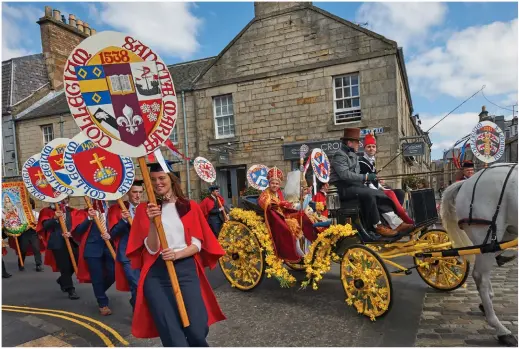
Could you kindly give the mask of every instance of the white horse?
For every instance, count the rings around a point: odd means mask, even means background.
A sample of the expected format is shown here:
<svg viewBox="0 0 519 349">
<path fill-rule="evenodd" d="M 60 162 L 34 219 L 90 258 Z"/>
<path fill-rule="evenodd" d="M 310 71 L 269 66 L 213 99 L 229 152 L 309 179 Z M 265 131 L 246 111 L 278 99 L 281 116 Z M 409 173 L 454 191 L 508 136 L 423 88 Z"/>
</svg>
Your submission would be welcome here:
<svg viewBox="0 0 519 349">
<path fill-rule="evenodd" d="M 502 200 L 495 224 L 498 242 L 513 240 L 518 237 L 518 186 L 517 179 L 518 175 L 517 166 L 512 166 L 516 164 L 496 164 L 478 172 L 468 179 L 451 185 L 445 190 L 442 200 L 441 209 L 441 214 L 443 225 L 448 232 L 454 247 L 461 247 L 484 244 L 490 224 L 485 225 L 484 221 L 492 221 L 497 209 L 500 196 L 503 192 Z M 484 313 L 489 324 L 496 330 L 496 334 L 500 343 L 509 346 L 518 346 L 517 340 L 511 333 L 498 319 L 493 308 L 492 299 L 494 294 L 491 283 L 490 274 L 495 264 L 496 253 L 486 253 L 468 257 L 474 266 L 473 275 L 482 303 L 479 307 Z M 462 221 L 458 227 L 459 220 L 469 218 L 472 203 L 472 218 L 481 220 L 470 225 Z M 475 186 L 474 200 L 472 201 L 473 191 Z M 505 180 L 509 174 L 508 180 L 505 185 Z M 515 253 L 513 250 L 505 253 Z M 490 243 L 490 237 L 486 243 Z"/>
</svg>

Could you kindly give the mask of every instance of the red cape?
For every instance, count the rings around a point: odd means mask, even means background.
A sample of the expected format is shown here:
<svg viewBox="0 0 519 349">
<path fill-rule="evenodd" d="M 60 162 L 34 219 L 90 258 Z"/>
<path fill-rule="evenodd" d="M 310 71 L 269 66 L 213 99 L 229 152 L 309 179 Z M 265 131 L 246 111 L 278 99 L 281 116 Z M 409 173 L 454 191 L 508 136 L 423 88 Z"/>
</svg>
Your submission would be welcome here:
<svg viewBox="0 0 519 349">
<path fill-rule="evenodd" d="M 323 192 L 319 191 L 313 196 L 312 201 L 319 203 L 317 202 L 323 203 L 324 207 L 326 208 L 326 196 Z M 325 209 L 321 214 L 326 217 L 328 217 L 328 211 L 329 210 Z"/>
<path fill-rule="evenodd" d="M 177 202 L 176 206 L 183 224 L 186 243 L 189 247 L 193 236 L 201 241 L 201 252 L 194 255 L 201 288 L 201 292 L 208 315 L 208 325 L 225 319 L 210 285 L 205 275 L 204 267 L 214 268 L 219 258 L 225 254 L 218 242 L 197 203 L 190 199 L 183 204 Z M 143 287 L 148 272 L 160 254 L 150 255 L 144 245 L 144 239 L 148 236 L 150 221 L 146 213 L 147 203 L 141 203 L 137 208 L 130 234 L 127 250 L 127 255 L 130 260 L 134 269 L 141 269 L 137 293 L 136 304 L 132 324 L 132 334 L 138 338 L 151 338 L 159 336 L 144 295 Z"/>
<path fill-rule="evenodd" d="M 210 195 L 203 200 L 202 201 L 199 206 L 203 214 L 206 218 L 208 217 L 209 213 L 214 207 L 214 201 L 212 197 Z M 224 199 L 222 196 L 218 195 L 218 197 L 223 206 L 225 203 Z"/>
<path fill-rule="evenodd" d="M 42 246 L 46 249 L 51 232 L 44 230 L 43 225 L 44 220 L 52 219 L 55 215 L 55 211 L 48 207 L 44 207 L 40 212 L 36 229 L 35 229 L 40 238 L 44 246 Z M 88 213 L 84 210 L 78 210 L 70 208 L 71 212 L 71 217 L 72 221 L 71 232 L 82 222 L 86 219 Z M 50 266 L 54 272 L 59 272 L 59 269 L 56 263 L 55 259 L 51 250 L 45 251 L 44 264 Z"/>
<path fill-rule="evenodd" d="M 124 270 L 123 264 L 115 259 L 115 271 L 116 289 L 119 291 L 130 291 L 130 286 L 126 277 Z M 109 232 L 112 230 L 113 226 L 117 224 L 122 218 L 122 211 L 118 203 L 116 203 L 109 208 L 108 213 L 108 228 Z M 121 236 L 117 236 L 112 239 L 115 245 L 116 249 L 116 255 L 117 255 Z M 127 209 L 129 208 L 129 204 L 126 200 L 124 203 Z"/>
</svg>

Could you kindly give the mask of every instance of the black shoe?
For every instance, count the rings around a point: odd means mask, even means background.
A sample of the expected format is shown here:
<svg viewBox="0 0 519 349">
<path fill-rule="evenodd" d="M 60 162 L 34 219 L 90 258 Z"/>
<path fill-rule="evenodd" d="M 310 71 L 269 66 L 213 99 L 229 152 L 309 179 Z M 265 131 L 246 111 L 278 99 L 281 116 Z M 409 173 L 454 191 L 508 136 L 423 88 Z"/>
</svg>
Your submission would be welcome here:
<svg viewBox="0 0 519 349">
<path fill-rule="evenodd" d="M 19 271 L 25 271 L 25 267 L 23 266 L 19 266 L 18 269 L 19 267 Z"/>
<path fill-rule="evenodd" d="M 60 286 L 62 292 L 65 293 L 67 292 L 67 290 L 63 288 L 63 287 L 60 282 L 60 281 L 59 277 L 56 281 Z"/>
<path fill-rule="evenodd" d="M 75 290 L 69 290 L 68 292 L 69 296 L 67 297 L 72 300 L 76 300 L 80 298 L 76 293 Z"/>
<path fill-rule="evenodd" d="M 44 270 L 42 266 L 41 265 L 37 265 L 36 267 L 36 271 L 39 272 L 43 272 Z"/>
<path fill-rule="evenodd" d="M 509 256 L 509 257 L 501 255 L 499 255 L 496 257 L 496 261 L 499 267 L 503 266 L 503 265 L 516 259 L 517 257 L 517 255 Z"/>
<path fill-rule="evenodd" d="M 7 273 L 3 273 L 2 276 L 2 278 L 9 278 L 13 275 L 8 273 Z"/>
</svg>

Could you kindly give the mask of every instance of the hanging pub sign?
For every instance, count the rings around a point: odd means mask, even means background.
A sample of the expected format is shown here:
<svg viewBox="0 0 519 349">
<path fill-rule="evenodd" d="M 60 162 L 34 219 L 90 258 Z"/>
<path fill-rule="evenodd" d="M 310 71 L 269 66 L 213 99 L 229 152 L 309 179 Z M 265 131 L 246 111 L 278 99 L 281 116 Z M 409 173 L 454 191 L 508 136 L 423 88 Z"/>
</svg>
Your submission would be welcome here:
<svg viewBox="0 0 519 349">
<path fill-rule="evenodd" d="M 403 154 L 403 156 L 421 156 L 425 155 L 425 143 L 423 142 L 414 142 L 412 143 L 406 143 L 402 144 Z"/>
<path fill-rule="evenodd" d="M 471 133 L 470 138 L 470 145 L 472 152 L 476 157 L 476 158 L 485 163 L 490 163 L 498 161 L 504 153 L 505 149 L 505 136 L 501 128 L 491 121 L 483 121 L 478 123 Z"/>
<path fill-rule="evenodd" d="M 93 199 L 102 200 L 117 200 L 126 194 L 131 187 L 135 178 L 135 171 L 133 162 L 131 158 L 117 155 L 97 146 L 89 139 L 84 135 L 80 133 L 73 138 L 66 146 L 64 154 L 64 164 L 67 170 L 71 173 L 71 177 L 74 185 L 83 190 L 86 195 Z"/>
<path fill-rule="evenodd" d="M 157 53 L 137 39 L 119 32 L 105 31 L 84 40 L 73 50 L 65 64 L 64 73 L 64 89 L 71 113 L 80 130 L 98 146 L 116 154 L 133 157 L 142 157 L 152 152 L 168 139 L 173 130 L 177 115 L 177 100 L 172 79 L 167 67 Z"/>
<path fill-rule="evenodd" d="M 41 154 L 39 153 L 28 158 L 28 159 L 24 164 L 22 168 L 22 179 L 30 195 L 39 200 L 44 202 L 55 203 L 61 201 L 67 197 L 67 194 L 60 192 L 52 187 L 47 180 L 40 166 L 40 160 Z"/>
</svg>

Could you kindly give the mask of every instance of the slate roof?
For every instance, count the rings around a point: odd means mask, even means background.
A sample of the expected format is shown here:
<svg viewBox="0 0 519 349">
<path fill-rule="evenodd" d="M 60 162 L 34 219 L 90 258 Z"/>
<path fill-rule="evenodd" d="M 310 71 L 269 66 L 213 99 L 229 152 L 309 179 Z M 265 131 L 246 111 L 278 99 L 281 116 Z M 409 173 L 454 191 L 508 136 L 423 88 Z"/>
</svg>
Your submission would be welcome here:
<svg viewBox="0 0 519 349">
<path fill-rule="evenodd" d="M 58 115 L 68 113 L 70 112 L 66 99 L 66 96 L 63 90 L 57 92 L 52 92 L 47 95 L 31 106 L 17 115 L 16 116 L 16 120 L 25 120 L 39 117 L 48 116 Z"/>
<path fill-rule="evenodd" d="M 207 66 L 211 64 L 216 58 L 216 56 L 211 57 L 198 60 L 180 63 L 168 66 L 168 70 L 169 70 L 172 76 L 175 88 L 175 90 L 180 91 L 187 90 L 191 89 L 193 84 L 195 80 L 204 70 Z"/>
<path fill-rule="evenodd" d="M 5 113 L 10 105 L 15 105 L 26 98 L 49 82 L 43 54 L 38 54 L 14 58 L 6 61 L 2 61 L 2 113 Z"/>
</svg>

